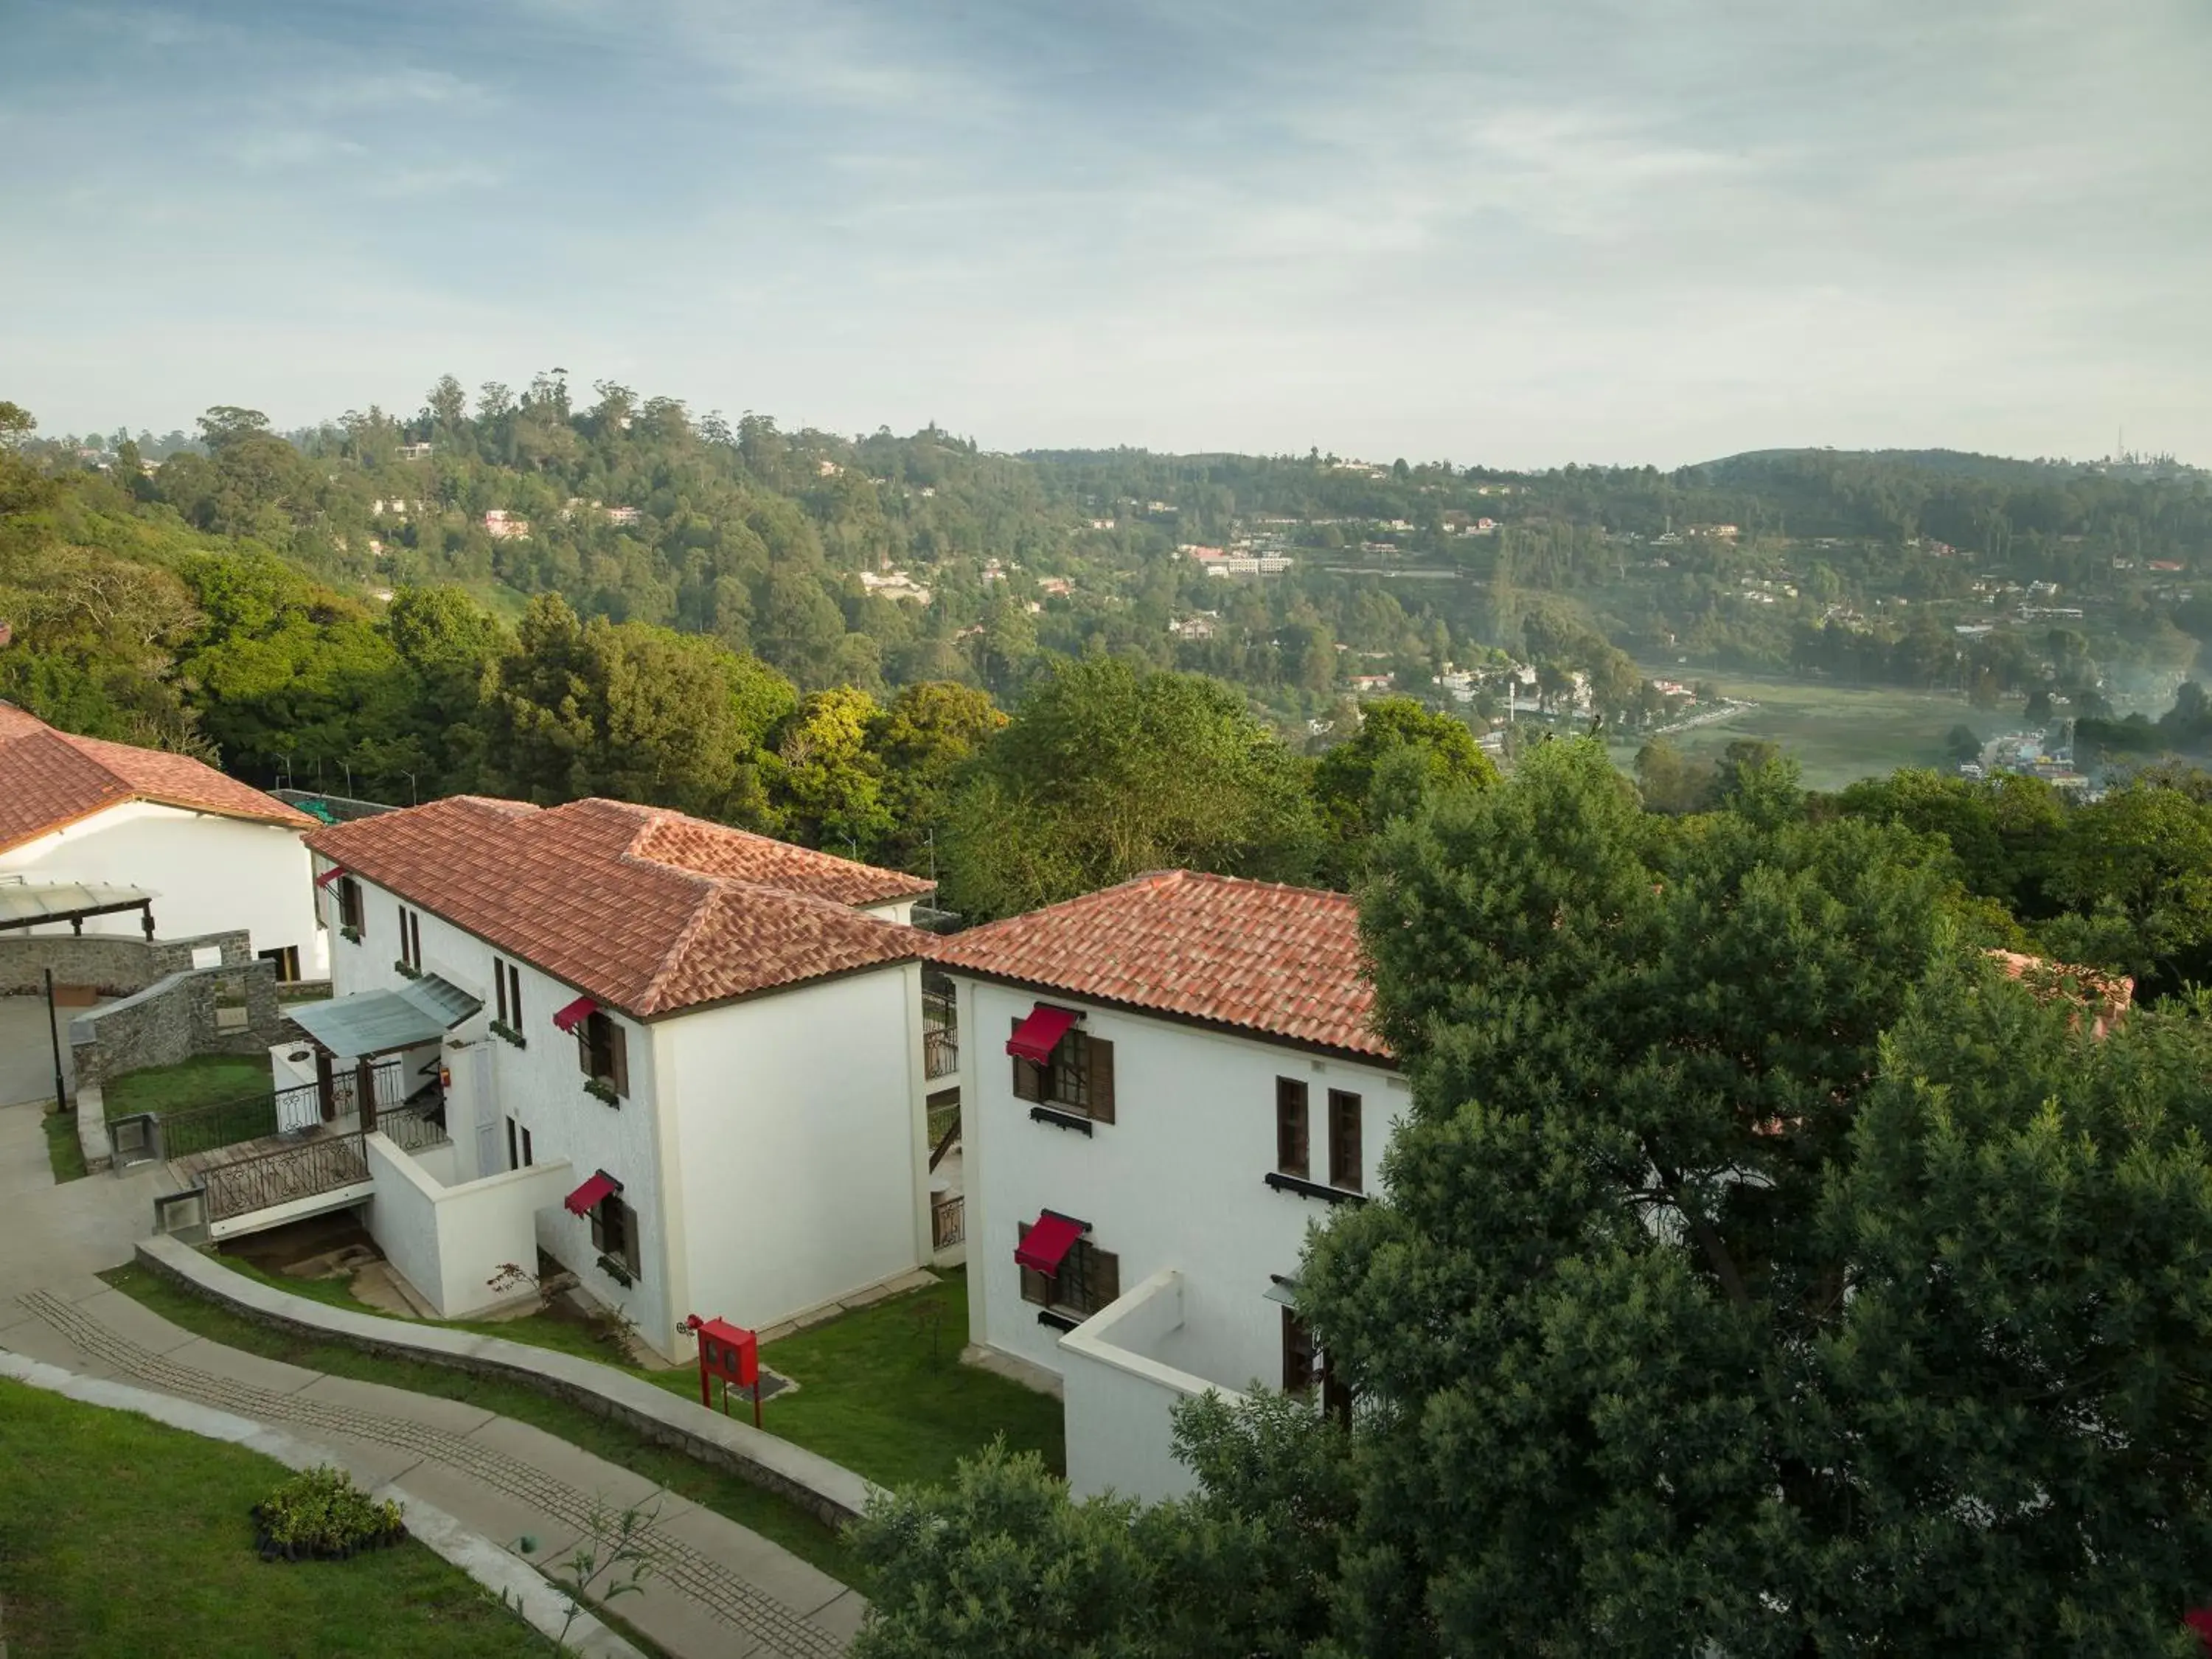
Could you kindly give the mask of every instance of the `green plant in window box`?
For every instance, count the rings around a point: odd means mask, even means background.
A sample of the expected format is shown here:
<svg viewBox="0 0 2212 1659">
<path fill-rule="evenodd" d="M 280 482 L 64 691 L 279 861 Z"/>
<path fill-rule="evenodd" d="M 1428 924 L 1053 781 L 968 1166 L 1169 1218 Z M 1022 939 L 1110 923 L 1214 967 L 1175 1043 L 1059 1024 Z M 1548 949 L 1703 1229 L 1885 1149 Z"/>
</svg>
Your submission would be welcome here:
<svg viewBox="0 0 2212 1659">
<path fill-rule="evenodd" d="M 635 1276 L 625 1263 L 611 1255 L 603 1254 L 598 1257 L 597 1266 L 610 1277 L 626 1288 L 632 1286 L 635 1284 Z"/>
<path fill-rule="evenodd" d="M 611 1083 L 599 1078 L 589 1078 L 584 1084 L 585 1091 L 610 1106 L 619 1106 L 620 1097 Z"/>
<path fill-rule="evenodd" d="M 403 958 L 395 960 L 393 965 L 396 970 L 410 979 L 420 978 L 422 970 Z"/>
<path fill-rule="evenodd" d="M 489 1023 L 489 1030 L 494 1035 L 518 1048 L 527 1048 L 527 1041 L 519 1030 L 504 1021 L 495 1019 Z"/>
<path fill-rule="evenodd" d="M 341 926 L 339 931 L 340 937 L 348 942 L 358 945 L 362 941 L 362 933 L 359 927 L 349 925 Z"/>
<path fill-rule="evenodd" d="M 398 1504 L 376 1500 L 360 1489 L 346 1472 L 328 1465 L 307 1470 L 282 1483 L 252 1510 L 258 1552 L 265 1560 L 341 1559 L 402 1541 L 407 1534 Z"/>
</svg>

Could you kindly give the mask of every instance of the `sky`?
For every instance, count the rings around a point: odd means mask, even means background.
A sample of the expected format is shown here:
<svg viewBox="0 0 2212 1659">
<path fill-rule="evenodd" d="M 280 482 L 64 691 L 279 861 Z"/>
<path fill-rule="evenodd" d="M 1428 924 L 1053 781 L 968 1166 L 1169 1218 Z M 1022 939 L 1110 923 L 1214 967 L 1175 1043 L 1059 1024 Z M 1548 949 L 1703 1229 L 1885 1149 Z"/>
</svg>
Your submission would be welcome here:
<svg viewBox="0 0 2212 1659">
<path fill-rule="evenodd" d="M 179 427 L 216 402 L 259 407 L 286 428 L 371 405 L 411 415 L 439 374 L 521 385 L 550 367 L 718 411 L 850 433 L 939 422 L 994 450 L 1133 445 L 1540 467 L 1572 461 L 1677 465 L 1753 447 L 1936 447 L 2086 458 L 2127 446 L 2212 463 L 2212 10 L 2200 0 L 204 0 L 189 4 L 3 0 L 0 36 L 0 389 L 52 431 Z"/>
</svg>

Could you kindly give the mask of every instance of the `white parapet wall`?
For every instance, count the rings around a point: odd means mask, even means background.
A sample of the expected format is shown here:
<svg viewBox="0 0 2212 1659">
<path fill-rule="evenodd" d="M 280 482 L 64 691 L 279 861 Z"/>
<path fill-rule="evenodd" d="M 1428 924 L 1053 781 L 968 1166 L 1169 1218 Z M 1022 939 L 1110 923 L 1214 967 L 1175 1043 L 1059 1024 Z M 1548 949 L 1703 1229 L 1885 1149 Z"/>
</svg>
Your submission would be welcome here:
<svg viewBox="0 0 2212 1659">
<path fill-rule="evenodd" d="M 558 1203 L 573 1184 L 569 1163 L 560 1159 L 449 1187 L 439 1179 L 441 1164 L 451 1170 L 451 1147 L 430 1149 L 426 1167 L 380 1133 L 366 1136 L 364 1146 L 374 1192 L 368 1210 L 369 1231 L 389 1262 L 443 1318 L 465 1318 L 514 1299 L 528 1285 L 502 1278 L 509 1266 L 535 1273 L 537 1212 Z"/>
<path fill-rule="evenodd" d="M 1182 1401 L 1210 1392 L 1237 1403 L 1244 1395 L 1152 1356 L 1176 1349 L 1183 1322 L 1183 1275 L 1170 1267 L 1155 1273 L 1061 1338 L 1059 1343 L 1064 1393 L 1067 1477 L 1072 1493 L 1081 1498 L 1109 1491 L 1152 1502 L 1187 1493 L 1195 1486 L 1194 1475 L 1173 1454 L 1171 1413 Z"/>
</svg>

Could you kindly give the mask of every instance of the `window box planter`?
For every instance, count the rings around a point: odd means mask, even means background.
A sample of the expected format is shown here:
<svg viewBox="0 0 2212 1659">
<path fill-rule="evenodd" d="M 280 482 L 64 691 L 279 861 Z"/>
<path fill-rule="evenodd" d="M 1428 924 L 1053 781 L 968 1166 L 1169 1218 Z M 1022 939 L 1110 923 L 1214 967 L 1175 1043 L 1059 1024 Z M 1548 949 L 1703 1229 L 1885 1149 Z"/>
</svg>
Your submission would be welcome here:
<svg viewBox="0 0 2212 1659">
<path fill-rule="evenodd" d="M 527 1048 L 526 1038 L 515 1028 L 497 1018 L 489 1023 L 489 1029 L 491 1034 L 520 1048 Z"/>
<path fill-rule="evenodd" d="M 609 1106 L 620 1107 L 620 1097 L 611 1083 L 598 1078 L 586 1079 L 584 1085 L 585 1091 Z"/>
<path fill-rule="evenodd" d="M 1078 1133 L 1088 1137 L 1094 1135 L 1094 1122 L 1090 1117 L 1043 1105 L 1031 1107 L 1029 1116 L 1034 1121 Z"/>
<path fill-rule="evenodd" d="M 1275 1191 L 1288 1193 L 1307 1199 L 1316 1199 L 1334 1204 L 1364 1204 L 1366 1196 L 1360 1192 L 1334 1187 L 1279 1172 L 1269 1172 L 1263 1176 L 1264 1184 Z"/>
<path fill-rule="evenodd" d="M 611 1278 L 626 1288 L 632 1287 L 635 1283 L 635 1278 L 626 1264 L 610 1255 L 603 1254 L 597 1258 L 597 1266 Z"/>
<path fill-rule="evenodd" d="M 338 930 L 340 937 L 349 943 L 357 945 L 362 942 L 362 933 L 359 927 L 349 925 L 343 925 Z"/>
<path fill-rule="evenodd" d="M 403 958 L 395 960 L 393 965 L 396 970 L 407 978 L 415 979 L 421 977 L 422 970 Z"/>
</svg>

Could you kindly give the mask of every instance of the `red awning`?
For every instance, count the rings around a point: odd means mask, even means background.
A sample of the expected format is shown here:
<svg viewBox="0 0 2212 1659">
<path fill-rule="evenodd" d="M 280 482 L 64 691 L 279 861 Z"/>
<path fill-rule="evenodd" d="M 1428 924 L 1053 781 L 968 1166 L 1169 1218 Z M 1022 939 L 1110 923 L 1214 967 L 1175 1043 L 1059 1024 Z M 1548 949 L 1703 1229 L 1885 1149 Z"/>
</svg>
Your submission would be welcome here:
<svg viewBox="0 0 2212 1659">
<path fill-rule="evenodd" d="M 1039 1003 L 1011 1036 L 1006 1049 L 1009 1054 L 1041 1064 L 1047 1062 L 1054 1047 L 1074 1024 L 1078 1016 L 1072 1011 Z"/>
<path fill-rule="evenodd" d="M 1018 1265 L 1048 1274 L 1054 1273 L 1077 1238 L 1085 1230 L 1082 1223 L 1044 1211 L 1024 1236 L 1014 1254 Z"/>
<path fill-rule="evenodd" d="M 581 996 L 559 1010 L 552 1018 L 556 1028 L 564 1032 L 572 1031 L 575 1026 L 598 1011 L 599 1005 L 589 996 Z"/>
<path fill-rule="evenodd" d="M 314 884 L 319 888 L 323 888 L 347 872 L 343 866 L 334 866 L 314 877 Z"/>
<path fill-rule="evenodd" d="M 568 1195 L 563 1201 L 565 1209 L 580 1217 L 586 1215 L 620 1187 L 620 1183 L 602 1170 L 597 1172 Z"/>
</svg>

